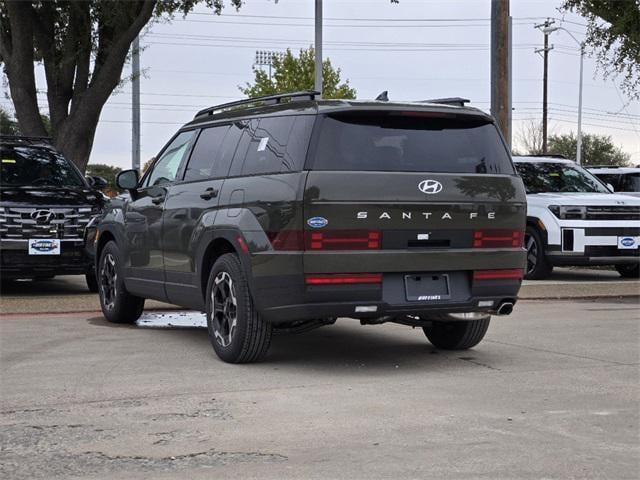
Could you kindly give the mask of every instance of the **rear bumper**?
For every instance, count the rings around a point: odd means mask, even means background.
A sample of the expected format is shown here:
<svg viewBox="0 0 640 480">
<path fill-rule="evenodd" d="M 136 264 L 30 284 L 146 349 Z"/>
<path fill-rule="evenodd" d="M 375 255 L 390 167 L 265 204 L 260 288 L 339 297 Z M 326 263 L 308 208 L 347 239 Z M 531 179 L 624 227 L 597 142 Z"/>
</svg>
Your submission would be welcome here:
<svg viewBox="0 0 640 480">
<path fill-rule="evenodd" d="M 426 316 L 430 314 L 476 312 L 494 313 L 502 302 L 515 303 L 521 284 L 521 280 L 509 279 L 473 281 L 471 271 L 439 271 L 449 277 L 449 295 L 442 298 L 417 301 L 408 301 L 405 291 L 404 273 L 385 273 L 381 284 L 325 285 L 304 286 L 304 276 L 295 275 L 276 277 L 272 277 L 266 282 L 260 281 L 254 284 L 253 294 L 258 311 L 268 321 L 275 324 L 299 320 L 314 319 L 331 317 L 376 318 L 387 316 L 403 316 L 407 315 Z"/>
<path fill-rule="evenodd" d="M 61 240 L 61 255 L 28 255 L 27 240 L 0 240 L 0 276 L 4 279 L 32 278 L 40 276 L 84 274 L 93 268 L 92 262 L 86 254 L 83 241 L 71 241 Z"/>
</svg>

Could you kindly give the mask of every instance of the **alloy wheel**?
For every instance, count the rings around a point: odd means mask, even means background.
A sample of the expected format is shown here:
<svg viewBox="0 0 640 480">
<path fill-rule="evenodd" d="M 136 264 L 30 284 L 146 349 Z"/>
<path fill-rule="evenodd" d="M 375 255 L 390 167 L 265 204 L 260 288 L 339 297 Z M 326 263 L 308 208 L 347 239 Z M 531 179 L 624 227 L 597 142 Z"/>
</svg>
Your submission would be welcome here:
<svg viewBox="0 0 640 480">
<path fill-rule="evenodd" d="M 237 301 L 235 289 L 233 281 L 229 273 L 224 271 L 218 273 L 215 278 L 211 294 L 212 316 L 212 324 L 214 337 L 222 347 L 226 347 L 230 345 L 236 330 L 237 322 Z"/>
<path fill-rule="evenodd" d="M 527 251 L 527 274 L 531 274 L 535 269 L 537 265 L 538 261 L 538 250 L 539 248 L 534 236 L 530 234 L 525 234 L 525 244 Z"/>
<path fill-rule="evenodd" d="M 107 253 L 104 258 L 100 272 L 100 287 L 102 295 L 103 303 L 106 309 L 111 310 L 114 308 L 117 291 L 117 274 L 115 258 L 111 253 Z"/>
</svg>

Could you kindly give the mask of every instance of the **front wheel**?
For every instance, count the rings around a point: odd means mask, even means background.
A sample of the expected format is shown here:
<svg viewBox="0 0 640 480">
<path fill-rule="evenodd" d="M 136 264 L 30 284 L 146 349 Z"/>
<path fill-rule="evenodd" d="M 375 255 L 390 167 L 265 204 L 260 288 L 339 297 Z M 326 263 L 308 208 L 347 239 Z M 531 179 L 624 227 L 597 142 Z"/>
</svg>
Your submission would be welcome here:
<svg viewBox="0 0 640 480">
<path fill-rule="evenodd" d="M 99 289 L 99 287 L 95 271 L 92 269 L 85 274 L 86 283 L 88 288 L 91 293 L 98 293 Z"/>
<path fill-rule="evenodd" d="M 423 327 L 424 332 L 429 341 L 437 348 L 448 350 L 463 350 L 471 348 L 475 346 L 484 338 L 489 326 L 491 317 L 487 317 L 479 320 L 465 321 L 433 321 L 430 327 Z"/>
<path fill-rule="evenodd" d="M 145 299 L 130 294 L 125 287 L 122 271 L 122 265 L 121 254 L 119 249 L 115 242 L 111 241 L 106 244 L 101 253 L 98 268 L 98 277 L 97 277 L 100 302 L 102 311 L 104 316 L 109 322 L 116 323 L 133 323 L 139 318 L 143 311 Z"/>
<path fill-rule="evenodd" d="M 622 277 L 627 278 L 636 278 L 636 279 L 640 277 L 640 264 L 618 264 L 614 267 Z"/>
<path fill-rule="evenodd" d="M 247 280 L 238 257 L 234 254 L 223 254 L 215 263 L 210 273 L 207 289 L 207 325 L 210 342 L 219 358 L 228 363 L 247 363 L 259 361 L 265 356 L 270 344 L 272 332 L 272 325 L 264 321 L 256 311 L 249 290 Z"/>
<path fill-rule="evenodd" d="M 535 227 L 527 226 L 525 234 L 525 245 L 527 252 L 527 261 L 525 279 L 531 279 L 536 280 L 546 278 L 552 273 L 553 267 L 547 258 L 544 249 L 544 243 L 541 235 Z"/>
</svg>

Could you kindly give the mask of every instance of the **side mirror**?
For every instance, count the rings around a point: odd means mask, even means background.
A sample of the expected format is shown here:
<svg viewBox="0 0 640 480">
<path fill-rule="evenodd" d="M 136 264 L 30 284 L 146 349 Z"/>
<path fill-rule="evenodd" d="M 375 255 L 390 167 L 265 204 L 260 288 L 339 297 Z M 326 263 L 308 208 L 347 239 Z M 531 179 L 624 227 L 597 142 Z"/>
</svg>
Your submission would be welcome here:
<svg viewBox="0 0 640 480">
<path fill-rule="evenodd" d="M 88 176 L 90 177 L 86 177 L 91 187 L 97 190 L 101 190 L 108 186 L 108 184 L 107 180 L 102 177 L 96 176 Z"/>
<path fill-rule="evenodd" d="M 606 186 L 609 190 L 610 192 L 614 193 L 615 191 L 615 190 L 612 184 L 608 183 L 607 182 Z"/>
<path fill-rule="evenodd" d="M 133 169 L 120 171 L 116 177 L 116 184 L 118 188 L 125 190 L 131 190 L 135 189 L 138 185 L 139 181 L 139 176 L 138 171 Z"/>
</svg>

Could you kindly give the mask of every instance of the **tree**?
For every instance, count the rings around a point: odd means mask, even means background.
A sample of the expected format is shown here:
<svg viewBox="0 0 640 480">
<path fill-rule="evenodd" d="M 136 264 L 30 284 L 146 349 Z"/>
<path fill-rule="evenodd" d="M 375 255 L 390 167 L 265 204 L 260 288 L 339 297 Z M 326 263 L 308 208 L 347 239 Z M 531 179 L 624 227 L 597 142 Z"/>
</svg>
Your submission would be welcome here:
<svg viewBox="0 0 640 480">
<path fill-rule="evenodd" d="M 118 173 L 123 170 L 119 167 L 103 164 L 87 164 L 86 174 L 89 176 L 98 176 L 103 178 L 107 181 L 108 185 L 106 188 L 106 193 L 111 195 L 119 193 L 119 190 L 116 185 L 115 180 Z"/>
<path fill-rule="evenodd" d="M 582 159 L 581 161 L 583 165 L 618 165 L 623 166 L 628 164 L 630 159 L 630 155 L 626 153 L 620 148 L 615 146 L 610 136 L 593 134 L 583 134 L 582 139 Z M 549 152 L 555 154 L 560 154 L 570 159 L 576 159 L 577 143 L 576 135 L 572 132 L 568 134 L 550 136 L 549 141 Z"/>
<path fill-rule="evenodd" d="M 622 76 L 621 87 L 630 98 L 640 99 L 640 0 L 564 0 L 561 8 L 565 11 L 576 11 L 588 20 L 586 43 L 595 52 L 598 63 L 603 70 L 605 78 L 612 74 Z"/>
<path fill-rule="evenodd" d="M 0 134 L 7 135 L 22 135 L 19 124 L 15 119 L 12 114 L 2 107 L 0 105 Z M 51 130 L 50 121 L 49 117 L 46 115 L 41 115 L 41 119 L 48 137 Z"/>
<path fill-rule="evenodd" d="M 50 127 L 55 146 L 84 172 L 87 164 L 102 108 L 115 88 L 120 84 L 123 68 L 132 42 L 146 25 L 163 17 L 172 17 L 177 11 L 186 14 L 202 1 L 219 15 L 224 5 L 224 0 L 139 0 L 108 2 L 98 0 L 76 1 L 55 0 L 41 1 L 0 0 L 0 61 L 8 78 L 11 95 L 21 132 L 31 136 L 46 136 L 47 130 L 38 108 L 34 67 L 36 63 L 43 63 L 47 86 L 47 98 L 51 123 Z M 243 0 L 227 0 L 238 9 Z"/>
<path fill-rule="evenodd" d="M 538 155 L 543 153 L 542 144 L 543 146 L 543 134 L 542 123 L 531 120 L 522 125 L 516 137 L 516 141 L 523 150 L 522 154 L 527 155 Z M 514 152 L 515 156 L 518 153 Z"/>
<path fill-rule="evenodd" d="M 254 67 L 253 71 L 255 76 L 253 85 L 247 82 L 246 87 L 239 87 L 240 91 L 250 98 L 267 95 L 305 90 L 313 90 L 315 77 L 315 54 L 314 47 L 307 49 L 301 49 L 298 57 L 294 56 L 289 48 L 282 58 L 274 56 L 272 62 L 272 77 L 270 78 L 268 73 L 261 69 Z M 337 98 L 354 99 L 356 95 L 356 90 L 350 87 L 348 79 L 341 84 L 341 68 L 334 69 L 330 60 L 323 60 L 323 98 Z"/>
<path fill-rule="evenodd" d="M 19 128 L 17 123 L 9 112 L 0 106 L 0 134 L 5 135 L 19 135 Z"/>
</svg>

